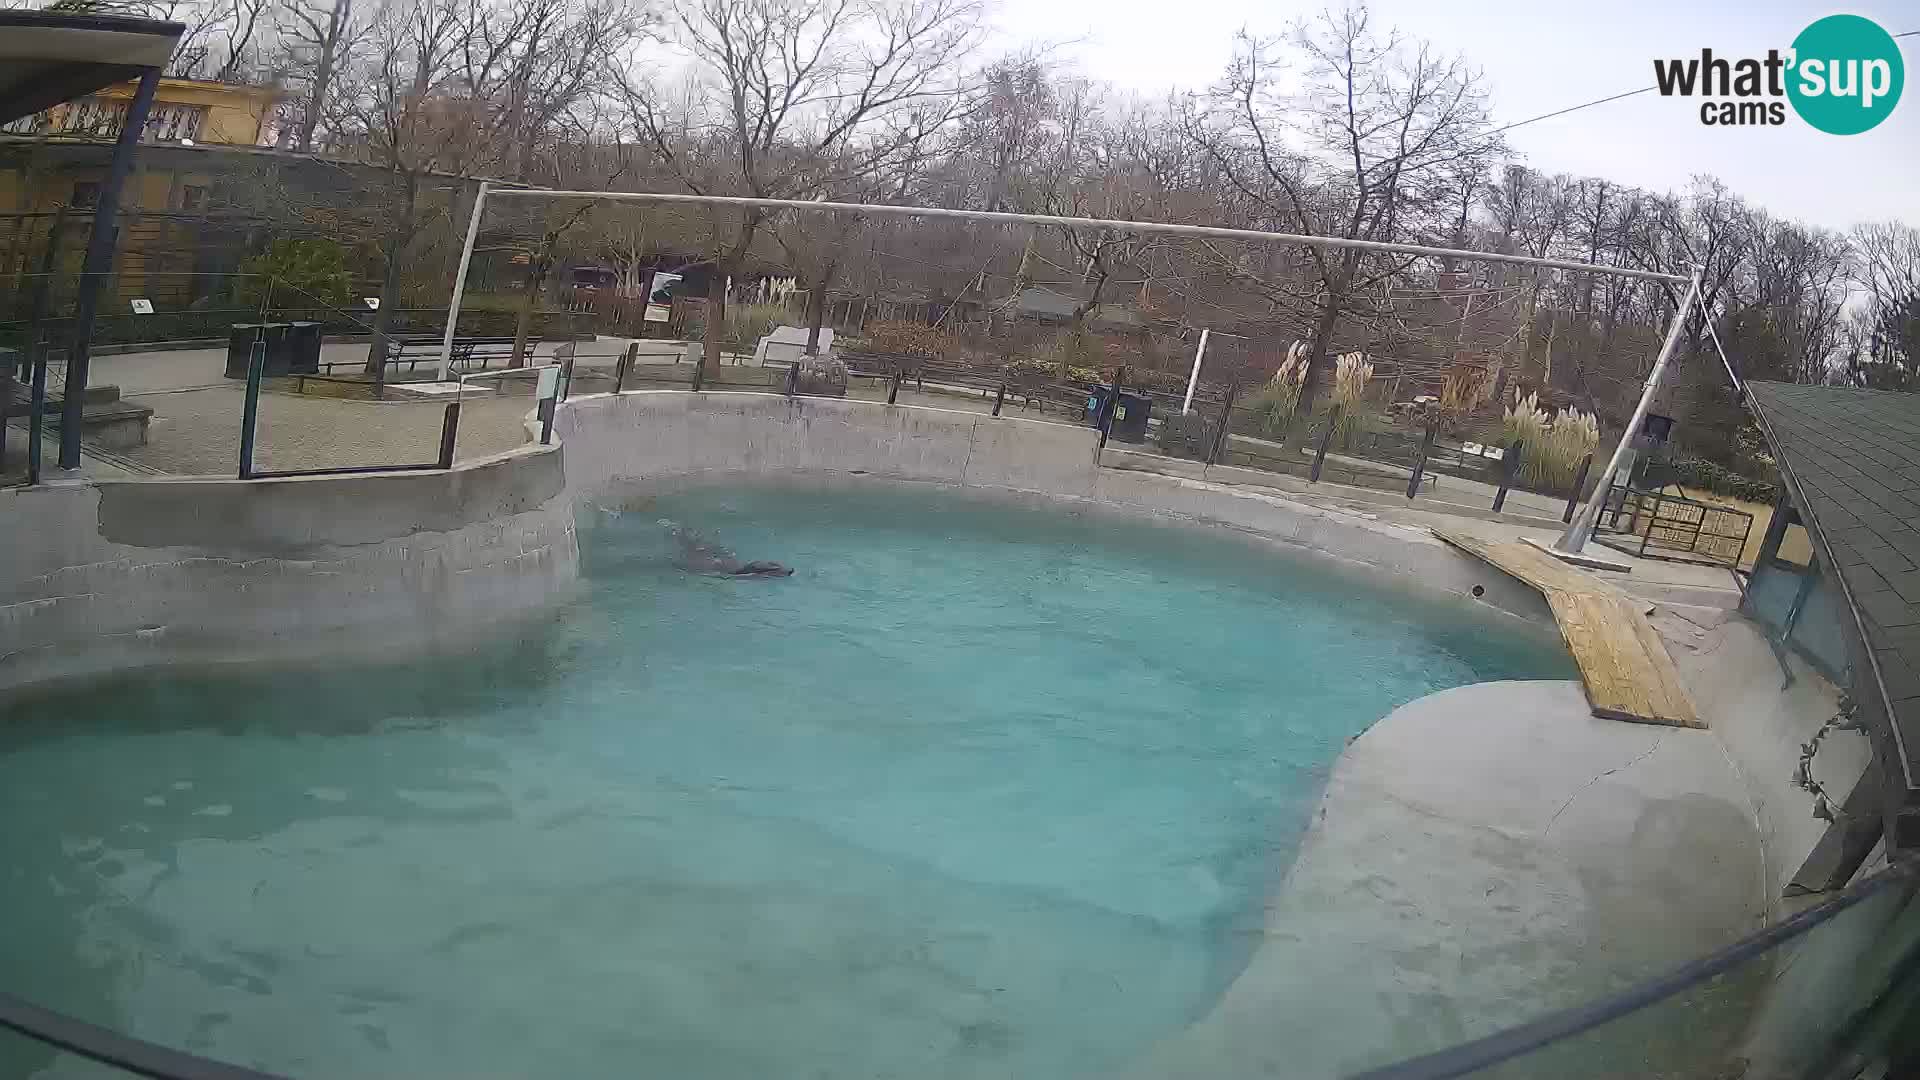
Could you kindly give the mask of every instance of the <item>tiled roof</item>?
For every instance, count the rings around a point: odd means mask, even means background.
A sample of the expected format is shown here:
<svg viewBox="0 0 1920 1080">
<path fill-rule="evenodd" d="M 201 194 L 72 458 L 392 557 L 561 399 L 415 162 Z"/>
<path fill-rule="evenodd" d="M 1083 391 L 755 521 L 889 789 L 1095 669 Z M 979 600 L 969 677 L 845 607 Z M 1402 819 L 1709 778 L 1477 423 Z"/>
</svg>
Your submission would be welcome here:
<svg viewBox="0 0 1920 1080">
<path fill-rule="evenodd" d="M 1746 385 L 1802 514 L 1821 541 L 1857 612 L 1877 673 L 1894 754 L 1910 796 L 1920 796 L 1920 394 L 1751 381 Z M 1854 671 L 1855 695 L 1879 694 L 1870 673 Z"/>
</svg>

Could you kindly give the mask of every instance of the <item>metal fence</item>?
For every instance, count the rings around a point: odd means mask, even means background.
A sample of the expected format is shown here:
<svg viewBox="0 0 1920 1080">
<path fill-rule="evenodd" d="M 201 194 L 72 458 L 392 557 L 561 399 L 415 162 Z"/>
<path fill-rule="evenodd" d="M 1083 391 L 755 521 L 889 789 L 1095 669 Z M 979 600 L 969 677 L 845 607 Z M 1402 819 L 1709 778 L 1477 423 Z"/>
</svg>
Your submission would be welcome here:
<svg viewBox="0 0 1920 1080">
<path fill-rule="evenodd" d="M 1617 487 L 1610 489 L 1602 509 L 1601 528 L 1595 534 L 1596 541 L 1621 551 L 1641 557 L 1737 568 L 1740 564 L 1752 532 L 1754 516 L 1746 511 L 1661 492 Z"/>
</svg>

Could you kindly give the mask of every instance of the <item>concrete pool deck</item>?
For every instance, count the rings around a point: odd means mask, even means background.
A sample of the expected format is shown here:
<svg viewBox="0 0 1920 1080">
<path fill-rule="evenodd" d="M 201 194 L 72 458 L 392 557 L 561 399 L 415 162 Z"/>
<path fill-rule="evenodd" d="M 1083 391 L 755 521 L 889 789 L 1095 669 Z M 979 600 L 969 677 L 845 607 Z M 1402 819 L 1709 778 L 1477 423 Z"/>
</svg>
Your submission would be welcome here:
<svg viewBox="0 0 1920 1080">
<path fill-rule="evenodd" d="M 1138 1075 L 1335 1077 L 1441 1049 L 1607 993 L 1728 944 L 1759 926 L 1766 911 L 1761 856 L 1746 784 L 1711 733 L 1620 724 L 1590 716 L 1576 684 L 1556 681 L 1479 684 L 1441 692 L 1402 706 L 1357 739 L 1341 758 L 1287 881 L 1268 906 L 1261 946 L 1212 1012 L 1157 1052 Z M 1719 1061 L 1739 1037 L 1741 1009 L 1710 1019 L 1692 1015 L 1683 1055 L 1586 1063 L 1582 1075 L 1641 1075 L 1658 1068 L 1688 1071 Z M 1571 1075 L 1559 1067 L 1532 1075 Z"/>
</svg>

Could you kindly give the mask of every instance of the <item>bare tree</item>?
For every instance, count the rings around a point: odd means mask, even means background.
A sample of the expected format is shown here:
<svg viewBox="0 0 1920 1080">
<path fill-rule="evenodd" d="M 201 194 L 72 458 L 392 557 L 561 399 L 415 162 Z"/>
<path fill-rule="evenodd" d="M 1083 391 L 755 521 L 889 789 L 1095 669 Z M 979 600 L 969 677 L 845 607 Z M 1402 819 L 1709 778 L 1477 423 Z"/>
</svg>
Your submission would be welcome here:
<svg viewBox="0 0 1920 1080">
<path fill-rule="evenodd" d="M 1920 386 L 1920 228 L 1893 221 L 1859 225 L 1852 231 L 1853 279 L 1865 301 L 1853 318 L 1849 376 L 1855 383 L 1876 388 L 1909 390 Z"/>
<path fill-rule="evenodd" d="M 283 8 L 280 29 L 282 60 L 288 80 L 304 89 L 298 100 L 297 120 L 289 127 L 291 148 L 304 154 L 314 151 L 316 136 L 331 109 L 338 109 L 335 97 L 339 73 L 354 62 L 353 50 L 362 42 L 368 25 L 364 19 L 356 19 L 351 0 L 289 0 Z"/>
<path fill-rule="evenodd" d="M 653 150 L 680 185 L 692 193 L 781 198 L 815 198 L 860 178 L 884 174 L 916 144 L 887 135 L 895 119 L 959 92 L 959 63 L 979 38 L 981 14 L 978 0 L 832 0 L 796 7 L 777 0 L 680 0 L 667 20 L 670 40 L 690 63 L 692 80 L 683 98 L 620 71 L 619 83 L 633 133 Z M 765 213 L 709 213 L 709 250 L 715 260 L 708 297 L 705 366 L 718 367 L 728 280 L 742 264 L 767 220 Z"/>
<path fill-rule="evenodd" d="M 1456 58 L 1441 58 L 1425 45 L 1373 34 L 1366 8 L 1356 6 L 1297 25 L 1287 42 L 1241 35 L 1225 78 L 1197 101 L 1187 120 L 1189 135 L 1206 151 L 1251 220 L 1263 227 L 1309 234 L 1376 241 L 1445 235 L 1457 190 L 1482 173 L 1497 150 L 1478 73 Z M 1304 298 L 1297 283 L 1242 271 L 1279 306 L 1307 301 L 1314 309 L 1306 377 L 1296 405 L 1295 418 L 1310 414 L 1341 319 L 1359 297 L 1405 270 L 1410 261 L 1364 254 L 1359 250 L 1307 248 L 1310 276 Z M 1286 45 L 1305 60 L 1305 91 L 1291 93 L 1281 76 Z"/>
<path fill-rule="evenodd" d="M 379 308 L 375 310 L 366 371 L 377 376 L 384 373 L 388 332 L 408 251 L 432 219 L 450 217 L 453 189 L 468 186 L 463 180 L 497 159 L 497 145 L 505 115 L 489 97 L 504 68 L 509 44 L 497 27 L 515 23 L 512 11 L 479 7 L 462 0 L 390 0 L 373 16 L 364 57 L 351 70 L 342 72 L 342 136 L 384 174 L 382 197 L 369 201 L 361 216 L 374 234 L 382 273 Z"/>
</svg>

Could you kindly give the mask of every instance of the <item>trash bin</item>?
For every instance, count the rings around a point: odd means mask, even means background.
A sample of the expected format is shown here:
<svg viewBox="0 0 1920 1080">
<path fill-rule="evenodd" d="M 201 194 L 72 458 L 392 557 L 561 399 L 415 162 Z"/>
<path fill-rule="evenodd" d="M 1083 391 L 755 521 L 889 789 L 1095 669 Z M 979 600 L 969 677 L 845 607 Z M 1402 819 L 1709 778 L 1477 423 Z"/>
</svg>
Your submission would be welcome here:
<svg viewBox="0 0 1920 1080">
<path fill-rule="evenodd" d="M 1111 384 L 1098 384 L 1090 388 L 1086 405 L 1087 418 L 1090 426 L 1098 428 L 1108 423 L 1108 412 L 1112 412 L 1109 439 L 1132 443 L 1142 443 L 1146 439 L 1151 403 L 1150 397 L 1121 389 L 1117 394 Z"/>
<path fill-rule="evenodd" d="M 321 322 L 297 321 L 290 323 L 286 336 L 286 374 L 318 374 L 321 343 Z M 270 353 L 269 367 L 273 366 Z"/>
<path fill-rule="evenodd" d="M 263 323 L 259 324 L 235 324 L 231 326 L 224 374 L 228 379 L 247 379 L 251 352 L 256 341 L 263 336 L 266 343 L 266 359 L 263 376 L 286 375 L 286 341 L 289 323 Z"/>
</svg>

